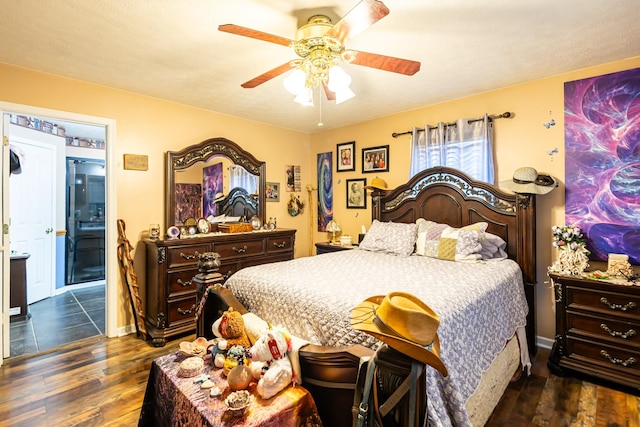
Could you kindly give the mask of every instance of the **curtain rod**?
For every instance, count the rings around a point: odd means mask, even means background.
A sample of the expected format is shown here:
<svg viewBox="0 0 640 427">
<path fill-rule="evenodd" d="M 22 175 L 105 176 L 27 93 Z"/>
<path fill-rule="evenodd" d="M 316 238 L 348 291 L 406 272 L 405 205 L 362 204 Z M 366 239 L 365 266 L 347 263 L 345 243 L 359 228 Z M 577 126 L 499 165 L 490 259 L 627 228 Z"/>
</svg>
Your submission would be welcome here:
<svg viewBox="0 0 640 427">
<path fill-rule="evenodd" d="M 489 118 L 490 119 L 508 118 L 512 118 L 514 114 L 510 112 L 506 112 L 498 115 L 490 115 Z M 412 134 L 413 131 L 405 131 L 407 132 L 397 133 L 396 132 L 392 133 L 392 137 L 395 138 L 402 135 L 408 134 Z M 480 118 L 472 119 L 468 120 L 468 123 L 470 123 L 483 120 L 485 118 L 481 117 Z M 447 126 L 455 126 L 457 122 L 449 122 L 451 123 L 446 123 Z M 432 127 L 428 126 L 428 128 L 434 128 L 438 126 L 434 126 Z M 424 129 L 417 129 L 420 130 L 424 131 Z"/>
</svg>

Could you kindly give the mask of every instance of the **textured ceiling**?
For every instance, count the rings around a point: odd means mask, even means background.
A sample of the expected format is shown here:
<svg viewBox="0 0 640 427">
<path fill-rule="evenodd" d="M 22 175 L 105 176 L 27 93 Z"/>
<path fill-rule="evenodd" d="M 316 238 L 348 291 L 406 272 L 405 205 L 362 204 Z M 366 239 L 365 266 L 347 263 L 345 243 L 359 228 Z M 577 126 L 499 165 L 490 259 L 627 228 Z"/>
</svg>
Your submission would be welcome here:
<svg viewBox="0 0 640 427">
<path fill-rule="evenodd" d="M 353 78 L 352 89 L 358 96 L 340 105 L 325 100 L 313 107 L 302 107 L 283 89 L 281 76 L 252 89 L 242 89 L 240 84 L 295 57 L 294 52 L 283 46 L 217 31 L 217 25 L 231 23 L 292 39 L 295 31 L 309 16 L 321 12 L 329 15 L 335 22 L 357 4 L 358 0 L 335 1 L 287 0 L 55 0 L 0 0 L 0 62 L 6 63 L 112 87 L 308 133 L 320 131 L 599 64 L 640 55 L 640 0 L 385 0 L 390 14 L 345 44 L 349 48 L 420 61 L 423 65 L 418 73 L 410 77 L 349 64 L 342 66 Z M 319 128 L 320 110 L 324 127 Z"/>
</svg>

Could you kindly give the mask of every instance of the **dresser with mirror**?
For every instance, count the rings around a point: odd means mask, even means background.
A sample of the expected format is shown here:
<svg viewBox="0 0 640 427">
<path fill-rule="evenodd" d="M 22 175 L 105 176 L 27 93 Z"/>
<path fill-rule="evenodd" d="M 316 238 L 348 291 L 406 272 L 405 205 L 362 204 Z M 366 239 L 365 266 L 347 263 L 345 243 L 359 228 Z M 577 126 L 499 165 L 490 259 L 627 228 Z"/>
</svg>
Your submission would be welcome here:
<svg viewBox="0 0 640 427">
<path fill-rule="evenodd" d="M 156 346 L 164 346 L 168 337 L 196 331 L 195 317 L 197 306 L 195 276 L 198 272 L 197 265 L 199 253 L 216 252 L 220 255 L 220 273 L 225 278 L 244 267 L 293 259 L 296 230 L 279 228 L 254 230 L 248 221 L 255 215 L 264 223 L 265 207 L 266 165 L 234 142 L 224 138 L 212 138 L 177 152 L 166 153 L 166 200 L 165 223 L 168 228 L 175 227 L 180 231 L 176 238 L 167 237 L 169 230 L 159 239 L 144 239 L 147 262 L 146 309 L 145 322 L 148 333 Z M 211 226 L 202 228 L 203 219 Z"/>
</svg>

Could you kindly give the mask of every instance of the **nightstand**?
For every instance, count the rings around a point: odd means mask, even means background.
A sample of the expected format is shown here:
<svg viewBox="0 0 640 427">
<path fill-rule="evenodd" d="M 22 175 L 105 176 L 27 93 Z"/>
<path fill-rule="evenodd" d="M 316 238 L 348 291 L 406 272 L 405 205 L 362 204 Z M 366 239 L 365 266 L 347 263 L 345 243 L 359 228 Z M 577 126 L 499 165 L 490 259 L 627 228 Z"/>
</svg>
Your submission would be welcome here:
<svg viewBox="0 0 640 427">
<path fill-rule="evenodd" d="M 575 276 L 566 276 L 550 274 L 554 289 L 556 305 L 556 336 L 548 364 L 550 371 L 556 375 L 577 374 L 610 382 L 627 390 L 632 389 L 636 394 L 640 389 L 640 313 L 640 287 L 623 285 Z"/>
<path fill-rule="evenodd" d="M 357 245 L 353 245 L 345 246 L 338 244 L 332 244 L 328 242 L 320 242 L 315 244 L 316 248 L 316 254 L 318 255 L 326 253 L 353 249 L 358 247 Z"/>
</svg>

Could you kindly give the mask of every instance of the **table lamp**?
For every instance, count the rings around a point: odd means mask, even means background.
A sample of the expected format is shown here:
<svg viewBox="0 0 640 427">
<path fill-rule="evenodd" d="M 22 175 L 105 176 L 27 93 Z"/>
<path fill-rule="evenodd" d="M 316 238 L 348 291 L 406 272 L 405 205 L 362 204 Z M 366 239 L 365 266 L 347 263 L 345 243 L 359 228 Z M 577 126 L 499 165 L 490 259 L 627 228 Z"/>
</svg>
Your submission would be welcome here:
<svg viewBox="0 0 640 427">
<path fill-rule="evenodd" d="M 334 244 L 338 243 L 336 239 L 336 233 L 337 233 L 341 231 L 341 227 L 340 226 L 335 220 L 330 220 L 326 227 L 326 231 L 332 233 L 332 235 L 330 243 Z"/>
</svg>

